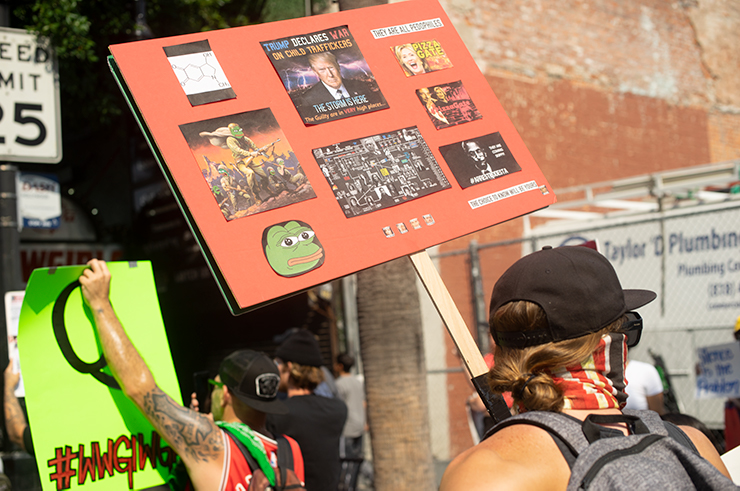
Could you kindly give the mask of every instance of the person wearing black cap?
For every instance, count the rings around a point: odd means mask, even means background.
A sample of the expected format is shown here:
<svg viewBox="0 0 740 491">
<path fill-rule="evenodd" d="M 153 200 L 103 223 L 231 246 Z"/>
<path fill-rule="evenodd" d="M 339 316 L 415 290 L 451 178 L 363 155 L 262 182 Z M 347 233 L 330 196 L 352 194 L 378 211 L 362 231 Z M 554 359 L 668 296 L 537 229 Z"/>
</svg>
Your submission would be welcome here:
<svg viewBox="0 0 740 491">
<path fill-rule="evenodd" d="M 640 317 L 632 311 L 656 299 L 656 293 L 646 290 L 623 290 L 615 271 L 607 259 L 596 251 L 586 247 L 572 246 L 553 249 L 548 247 L 520 259 L 509 268 L 495 284 L 491 299 L 489 325 L 495 345 L 494 364 L 488 375 L 489 386 L 494 393 L 512 392 L 514 407 L 519 413 L 540 411 L 561 413 L 581 421 L 592 415 L 621 416 L 626 401 L 624 368 L 628 346 L 634 346 L 639 340 L 641 323 L 629 322 Z M 440 487 L 440 491 L 503 489 L 566 489 L 572 472 L 561 446 L 547 430 L 531 424 L 507 425 L 505 420 L 478 445 L 460 454 L 446 469 Z M 728 473 L 714 447 L 701 432 L 690 427 L 680 427 L 703 456 L 728 478 Z M 629 434 L 627 424 L 617 423 L 600 431 L 620 435 Z"/>
<path fill-rule="evenodd" d="M 269 481 L 274 485 L 276 477 L 277 442 L 265 427 L 266 413 L 286 413 L 288 408 L 278 399 L 279 373 L 273 361 L 263 354 L 250 350 L 239 350 L 226 357 L 221 364 L 212 395 L 212 417 L 181 406 L 158 387 L 151 372 L 126 334 L 109 300 L 111 275 L 104 261 L 93 259 L 79 279 L 84 300 L 90 308 L 105 358 L 112 373 L 124 394 L 133 402 L 161 436 L 176 452 L 185 466 L 190 481 L 187 486 L 199 491 L 248 488 L 253 474 L 239 445 L 244 446 Z M 293 461 L 293 469 L 298 479 L 303 481 L 303 462 L 299 446 L 293 439 L 288 438 Z"/>
<path fill-rule="evenodd" d="M 287 393 L 288 398 L 284 401 L 289 410 L 288 414 L 269 414 L 267 420 L 267 428 L 272 432 L 285 434 L 294 438 L 301 447 L 305 463 L 306 487 L 309 491 L 336 491 L 341 469 L 341 465 L 339 453 L 341 436 L 347 415 L 347 407 L 341 399 L 323 397 L 312 393 L 324 377 L 320 368 L 323 362 L 318 342 L 311 332 L 305 329 L 298 329 L 279 345 L 276 351 L 276 359 L 280 371 L 281 381 L 280 390 Z"/>
</svg>

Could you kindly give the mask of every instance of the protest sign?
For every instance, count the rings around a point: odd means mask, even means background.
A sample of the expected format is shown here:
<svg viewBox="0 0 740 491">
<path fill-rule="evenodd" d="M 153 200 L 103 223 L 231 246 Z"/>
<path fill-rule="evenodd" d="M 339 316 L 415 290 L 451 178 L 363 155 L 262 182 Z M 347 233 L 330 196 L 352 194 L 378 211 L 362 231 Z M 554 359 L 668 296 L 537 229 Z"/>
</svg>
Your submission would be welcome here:
<svg viewBox="0 0 740 491">
<path fill-rule="evenodd" d="M 155 154 L 233 314 L 242 313 L 300 291 L 546 207 L 555 201 L 552 190 L 437 0 L 409 1 L 299 19 L 114 45 L 108 62 Z M 179 52 L 195 58 L 191 66 L 173 65 L 170 58 Z M 482 148 L 486 160 L 477 161 L 470 140 Z"/>
<path fill-rule="evenodd" d="M 697 361 L 696 399 L 719 398 L 735 398 L 740 397 L 740 343 L 735 342 L 726 344 L 704 347 L 697 349 Z"/>
<path fill-rule="evenodd" d="M 92 322 L 91 314 L 81 295 L 78 280 L 84 266 L 36 269 L 29 280 L 19 320 L 18 345 L 22 361 L 29 421 L 42 488 L 46 491 L 85 487 L 98 490 L 142 489 L 163 483 L 175 458 L 174 452 L 166 445 L 134 404 L 122 393 L 105 362 Z M 110 296 L 111 302 L 127 333 L 152 371 L 159 386 L 179 401 L 180 393 L 160 312 L 150 262 L 108 262 L 112 277 Z"/>
<path fill-rule="evenodd" d="M 8 346 L 8 356 L 9 360 L 12 365 L 11 369 L 15 373 L 20 373 L 20 363 L 18 353 L 17 341 L 18 331 L 18 323 L 25 291 L 7 291 L 4 298 L 5 304 L 6 323 Z M 13 393 L 17 397 L 25 397 L 25 393 L 22 375 L 19 375 L 19 382 Z"/>
</svg>

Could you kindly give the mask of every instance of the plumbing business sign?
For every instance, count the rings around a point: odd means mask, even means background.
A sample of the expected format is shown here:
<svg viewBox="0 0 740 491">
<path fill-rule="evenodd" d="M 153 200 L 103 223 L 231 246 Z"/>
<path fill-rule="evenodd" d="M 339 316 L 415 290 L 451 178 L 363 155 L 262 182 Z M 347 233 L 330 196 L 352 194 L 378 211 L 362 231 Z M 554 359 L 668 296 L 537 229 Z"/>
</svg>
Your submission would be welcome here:
<svg viewBox="0 0 740 491">
<path fill-rule="evenodd" d="M 617 272 L 623 287 L 650 289 L 659 294 L 657 300 L 640 309 L 640 314 L 650 322 L 645 324 L 655 328 L 684 329 L 728 328 L 730 333 L 740 310 L 740 208 L 736 202 L 729 206 L 708 208 L 699 213 L 664 215 L 662 222 L 654 217 L 641 217 L 630 222 L 603 222 L 597 227 L 592 223 L 579 229 L 572 228 L 562 235 L 550 234 L 536 240 L 537 249 L 547 245 L 575 245 L 586 240 L 597 239 L 601 253 L 609 259 Z M 537 228 L 536 232 L 539 236 L 543 229 Z"/>
<path fill-rule="evenodd" d="M 58 70 L 53 50 L 45 38 L 39 38 L 24 30 L 0 27 L 0 161 L 57 164 L 62 158 L 61 122 Z"/>
</svg>

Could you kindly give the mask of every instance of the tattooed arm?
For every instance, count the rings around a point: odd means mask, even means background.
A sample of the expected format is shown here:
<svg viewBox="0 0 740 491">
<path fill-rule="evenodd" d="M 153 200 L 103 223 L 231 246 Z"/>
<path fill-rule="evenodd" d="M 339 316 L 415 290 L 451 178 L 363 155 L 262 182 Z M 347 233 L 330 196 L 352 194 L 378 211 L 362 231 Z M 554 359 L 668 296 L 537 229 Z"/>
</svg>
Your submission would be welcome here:
<svg viewBox="0 0 740 491">
<path fill-rule="evenodd" d="M 10 440 L 25 450 L 26 450 L 23 437 L 24 432 L 28 426 L 22 410 L 14 392 L 20 378 L 20 373 L 14 373 L 12 369 L 12 360 L 4 371 L 4 410 L 7 433 Z"/>
<path fill-rule="evenodd" d="M 109 301 L 110 273 L 104 261 L 93 259 L 79 279 L 84 299 L 92 311 L 104 355 L 113 375 L 124 393 L 149 420 L 160 435 L 178 454 L 186 465 L 190 478 L 198 491 L 218 488 L 225 455 L 221 432 L 214 422 L 204 415 L 184 407 L 177 403 L 157 386 L 150 370 L 126 334 Z"/>
</svg>

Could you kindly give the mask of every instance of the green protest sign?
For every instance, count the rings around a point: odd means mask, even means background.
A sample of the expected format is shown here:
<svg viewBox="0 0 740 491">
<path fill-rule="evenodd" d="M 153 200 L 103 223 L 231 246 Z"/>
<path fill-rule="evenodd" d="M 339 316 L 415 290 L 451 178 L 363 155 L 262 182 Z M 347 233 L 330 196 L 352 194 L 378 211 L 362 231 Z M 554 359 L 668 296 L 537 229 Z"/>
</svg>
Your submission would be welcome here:
<svg viewBox="0 0 740 491">
<path fill-rule="evenodd" d="M 164 483 L 176 455 L 161 439 L 141 413 L 122 393 L 105 362 L 92 322 L 92 316 L 81 295 L 78 280 L 85 266 L 36 269 L 29 279 L 19 321 L 18 346 L 23 371 L 30 428 L 43 490 L 75 489 L 83 486 L 97 490 L 143 489 Z M 108 262 L 112 276 L 110 294 L 111 303 L 127 333 L 153 373 L 160 388 L 179 399 L 180 392 L 160 312 L 150 262 Z"/>
</svg>

